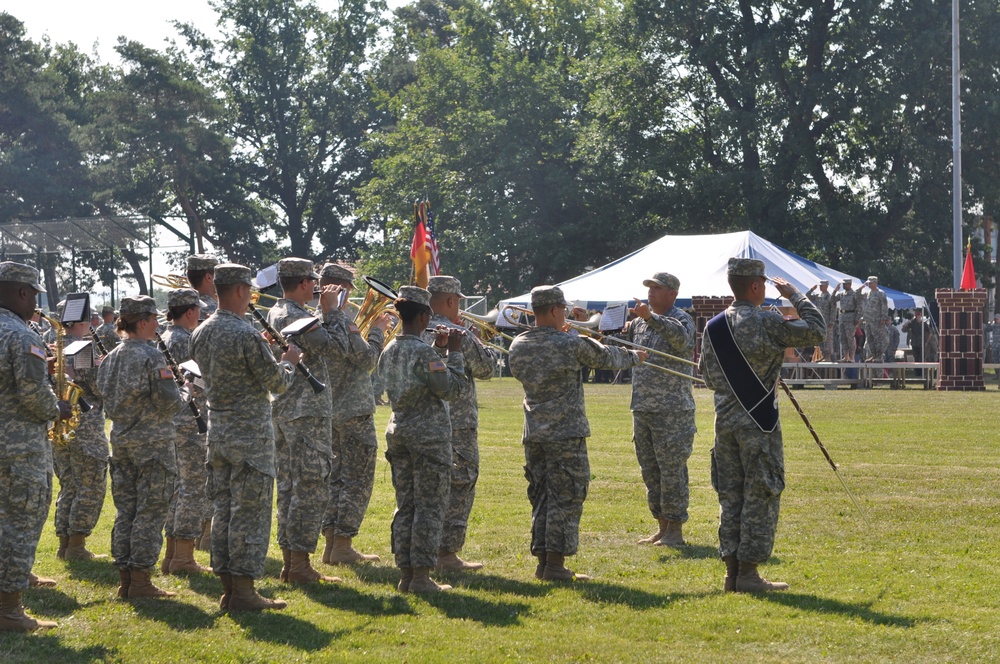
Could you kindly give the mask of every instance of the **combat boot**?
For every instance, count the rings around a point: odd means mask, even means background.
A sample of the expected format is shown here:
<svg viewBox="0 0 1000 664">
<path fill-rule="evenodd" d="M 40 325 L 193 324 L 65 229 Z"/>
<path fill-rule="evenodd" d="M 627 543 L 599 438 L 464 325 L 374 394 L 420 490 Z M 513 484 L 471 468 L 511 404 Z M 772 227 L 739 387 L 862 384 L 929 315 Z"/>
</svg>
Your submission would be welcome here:
<svg viewBox="0 0 1000 664">
<path fill-rule="evenodd" d="M 452 589 L 451 585 L 436 583 L 429 575 L 430 567 L 415 567 L 413 570 L 413 576 L 408 588 L 408 592 L 424 594 L 429 593 L 435 593 Z"/>
<path fill-rule="evenodd" d="M 456 572 L 478 570 L 484 567 L 483 563 L 464 561 L 458 556 L 458 552 L 439 552 L 436 570 L 443 572 Z"/>
<path fill-rule="evenodd" d="M 27 615 L 21 602 L 22 598 L 22 592 L 0 592 L 0 632 L 30 632 L 40 629 L 49 629 L 57 627 L 57 622 L 39 620 Z"/>
<path fill-rule="evenodd" d="M 279 580 L 283 582 L 288 582 L 288 574 L 291 564 L 291 553 L 289 549 L 285 547 L 281 547 L 282 557 L 283 562 L 282 567 L 279 573 Z"/>
<path fill-rule="evenodd" d="M 331 555 L 336 542 L 335 543 L 336 538 L 334 528 L 327 528 L 322 530 L 322 533 L 325 539 L 325 545 L 323 553 L 321 557 L 321 562 L 325 564 L 331 564 Z"/>
<path fill-rule="evenodd" d="M 55 587 L 57 584 L 56 580 L 44 577 L 39 577 L 34 574 L 29 572 L 29 587 Z"/>
<path fill-rule="evenodd" d="M 175 544 L 176 540 L 171 537 L 165 538 L 164 555 L 159 568 L 162 575 L 166 575 L 170 573 L 170 569 L 176 546 Z"/>
<path fill-rule="evenodd" d="M 409 567 L 400 567 L 400 579 L 397 585 L 397 591 L 405 593 L 409 591 L 409 588 L 413 578 L 413 568 Z"/>
<path fill-rule="evenodd" d="M 120 577 L 120 584 L 117 590 L 117 597 L 123 599 L 128 599 L 128 593 L 131 581 L 131 577 L 130 568 L 126 567 L 120 567 L 118 569 Z"/>
<path fill-rule="evenodd" d="M 211 551 L 212 519 L 207 519 L 202 521 L 202 530 L 197 542 L 197 549 L 203 551 Z"/>
<path fill-rule="evenodd" d="M 638 539 L 638 544 L 653 544 L 659 541 L 665 535 L 667 520 L 657 516 L 658 527 L 658 531 L 652 535 L 639 540 Z"/>
<path fill-rule="evenodd" d="M 218 575 L 223 586 L 223 594 L 220 598 L 219 606 L 221 610 L 228 612 L 233 591 L 232 576 L 227 573 L 222 573 Z"/>
<path fill-rule="evenodd" d="M 765 579 L 760 576 L 757 570 L 758 565 L 754 563 L 749 563 L 741 561 L 739 564 L 739 573 L 736 581 L 735 588 L 736 592 L 765 592 L 786 590 L 790 587 L 787 583 L 779 582 L 772 582 Z"/>
<path fill-rule="evenodd" d="M 131 568 L 130 573 L 130 582 L 128 588 L 128 599 L 145 598 L 166 598 L 175 597 L 176 593 L 164 590 L 154 585 L 151 581 L 151 575 L 149 572 Z"/>
<path fill-rule="evenodd" d="M 364 554 L 354 549 L 352 545 L 352 538 L 344 536 L 335 536 L 332 541 L 332 547 L 327 562 L 332 565 L 339 564 L 354 564 L 368 562 L 380 562 L 380 556 L 373 554 Z"/>
<path fill-rule="evenodd" d="M 546 554 L 543 550 L 543 552 L 536 554 L 534 554 L 538 561 L 535 571 L 534 575 L 536 579 L 542 580 L 544 577 L 544 571 L 546 564 Z"/>
<path fill-rule="evenodd" d="M 65 554 L 68 544 L 69 537 L 65 535 L 61 535 L 58 539 L 59 539 L 59 545 L 57 551 L 57 559 L 65 559 Z"/>
<path fill-rule="evenodd" d="M 195 540 L 189 540 L 175 539 L 175 545 L 174 554 L 169 566 L 169 573 L 174 574 L 179 572 L 198 573 L 207 573 L 212 571 L 211 569 L 200 565 L 194 557 L 195 544 Z"/>
<path fill-rule="evenodd" d="M 736 592 L 736 582 L 739 572 L 739 563 L 737 557 L 734 555 L 730 555 L 722 558 L 722 559 L 726 566 L 727 572 L 724 582 L 724 592 Z"/>
<path fill-rule="evenodd" d="M 664 533 L 659 540 L 654 543 L 657 546 L 680 547 L 686 545 L 682 535 L 682 522 L 679 521 L 667 520 Z"/>
<path fill-rule="evenodd" d="M 77 533 L 69 536 L 66 550 L 64 556 L 65 560 L 90 560 L 106 558 L 107 556 L 103 554 L 99 555 L 93 553 L 86 549 L 86 543 L 87 535 Z"/>
<path fill-rule="evenodd" d="M 547 552 L 546 557 L 546 564 L 542 576 L 542 580 L 553 581 L 569 581 L 578 580 L 583 581 L 590 580 L 590 576 L 583 574 L 576 574 L 564 566 L 565 558 L 562 554 L 551 552 Z"/>
<path fill-rule="evenodd" d="M 270 609 L 280 610 L 287 607 L 287 603 L 282 600 L 273 600 L 262 597 L 255 591 L 253 578 L 246 576 L 231 575 L 232 592 L 228 606 L 229 611 L 260 611 Z"/>
<path fill-rule="evenodd" d="M 287 582 L 295 584 L 301 584 L 316 583 L 321 581 L 335 583 L 343 581 L 338 577 L 325 576 L 311 566 L 309 552 L 294 551 L 290 551 L 290 564 L 287 576 Z"/>
</svg>

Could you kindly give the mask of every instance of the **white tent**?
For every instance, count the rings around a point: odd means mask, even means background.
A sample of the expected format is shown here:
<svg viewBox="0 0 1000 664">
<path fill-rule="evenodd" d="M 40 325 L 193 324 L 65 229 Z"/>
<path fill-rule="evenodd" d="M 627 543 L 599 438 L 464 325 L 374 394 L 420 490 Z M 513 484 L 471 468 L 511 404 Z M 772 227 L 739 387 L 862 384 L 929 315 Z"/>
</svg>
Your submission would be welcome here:
<svg viewBox="0 0 1000 664">
<path fill-rule="evenodd" d="M 819 264 L 792 253 L 749 231 L 713 235 L 669 235 L 611 263 L 559 284 L 570 302 L 590 310 L 601 310 L 611 305 L 632 302 L 637 298 L 645 299 L 646 289 L 641 283 L 657 272 L 666 271 L 678 277 L 681 283 L 676 305 L 689 308 L 692 296 L 728 296 L 732 294 L 726 278 L 729 257 L 757 258 L 765 262 L 767 275 L 783 277 L 804 293 L 823 279 L 829 280 L 831 292 L 844 278 L 852 277 L 855 289 L 864 284 L 859 278 Z M 886 293 L 890 309 L 926 307 L 925 298 L 889 288 L 880 283 L 880 288 Z M 530 306 L 530 293 L 500 302 L 500 311 L 505 305 Z M 778 302 L 781 297 L 771 283 L 767 285 L 768 302 Z"/>
</svg>

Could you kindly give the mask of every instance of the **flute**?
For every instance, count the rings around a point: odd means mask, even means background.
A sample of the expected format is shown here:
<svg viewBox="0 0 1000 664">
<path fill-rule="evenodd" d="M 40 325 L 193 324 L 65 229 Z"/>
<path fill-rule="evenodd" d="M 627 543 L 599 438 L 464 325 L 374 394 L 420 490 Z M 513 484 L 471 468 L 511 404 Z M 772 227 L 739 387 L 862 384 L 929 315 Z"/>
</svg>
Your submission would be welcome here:
<svg viewBox="0 0 1000 664">
<path fill-rule="evenodd" d="M 272 326 L 254 305 L 250 302 L 248 309 L 267 332 L 275 343 L 281 348 L 283 352 L 287 352 L 289 348 L 287 340 Z M 300 362 L 294 366 L 303 374 L 315 393 L 320 393 L 327 387 L 314 376 L 305 364 Z"/>
<path fill-rule="evenodd" d="M 180 369 L 160 334 L 156 331 L 155 338 L 174 376 L 175 381 L 180 389 L 184 387 L 185 381 Z M 197 405 L 193 399 L 188 402 L 192 414 L 196 421 L 199 434 L 205 434 L 208 429 Z"/>
</svg>

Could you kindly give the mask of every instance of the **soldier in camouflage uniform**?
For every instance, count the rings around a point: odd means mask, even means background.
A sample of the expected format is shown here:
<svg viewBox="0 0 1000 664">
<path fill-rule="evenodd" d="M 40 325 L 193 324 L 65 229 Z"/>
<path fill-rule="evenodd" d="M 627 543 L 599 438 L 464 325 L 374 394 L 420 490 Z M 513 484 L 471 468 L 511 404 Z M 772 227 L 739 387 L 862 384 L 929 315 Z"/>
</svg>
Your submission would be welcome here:
<svg viewBox="0 0 1000 664">
<path fill-rule="evenodd" d="M 204 254 L 194 254 L 187 257 L 186 266 L 186 275 L 192 288 L 199 292 L 200 300 L 200 320 L 205 320 L 215 312 L 218 307 L 217 292 L 216 285 L 214 281 L 214 269 L 221 262 L 213 256 Z"/>
<path fill-rule="evenodd" d="M 879 362 L 883 361 L 888 343 L 888 331 L 886 326 L 891 320 L 889 314 L 887 299 L 885 293 L 878 288 L 878 278 L 874 276 L 869 276 L 867 284 L 870 290 L 864 297 L 861 308 L 863 329 L 865 333 L 865 362 Z"/>
<path fill-rule="evenodd" d="M 700 369 L 708 387 L 714 391 L 716 436 L 712 456 L 712 483 L 718 494 L 720 505 L 720 553 L 728 569 L 724 590 L 746 592 L 786 589 L 788 584 L 768 581 L 760 577 L 756 567 L 767 560 L 772 552 L 779 514 L 780 495 L 785 485 L 782 437 L 778 416 L 776 387 L 785 349 L 814 345 L 822 339 L 827 329 L 821 314 L 810 301 L 785 280 L 778 278 L 773 280 L 780 294 L 794 305 L 799 316 L 799 320 L 786 320 L 780 313 L 759 308 L 765 298 L 764 262 L 755 259 L 731 258 L 728 267 L 729 282 L 736 299 L 724 312 L 710 322 L 704 337 Z M 769 394 L 758 404 L 769 410 L 770 421 L 752 416 L 740 400 L 755 375 L 755 386 Z M 731 332 L 730 347 L 716 349 L 711 332 L 716 321 Z M 738 393 L 731 387 L 735 369 L 744 369 L 751 380 L 736 381 Z M 725 351 L 729 366 L 723 366 L 720 356 Z"/>
<path fill-rule="evenodd" d="M 590 476 L 585 438 L 591 434 L 586 416 L 581 368 L 586 366 L 602 369 L 623 370 L 638 365 L 647 358 L 645 351 L 633 351 L 603 345 L 591 338 L 571 335 L 563 330 L 566 319 L 566 301 L 560 288 L 553 286 L 538 286 L 531 291 L 531 300 L 536 322 L 535 328 L 518 336 L 510 345 L 509 369 L 525 390 L 524 409 L 525 419 L 523 439 L 526 462 L 525 469 L 532 512 L 531 554 L 539 560 L 535 574 L 538 579 L 557 580 L 588 579 L 587 575 L 575 574 L 564 566 L 565 556 L 575 555 L 578 548 L 579 525 Z"/>
<path fill-rule="evenodd" d="M 297 375 L 287 391 L 275 397 L 272 407 L 277 461 L 277 538 L 283 557 L 282 581 L 293 583 L 314 583 L 320 581 L 340 581 L 337 577 L 323 576 L 310 565 L 310 554 L 315 550 L 329 499 L 329 485 L 333 456 L 329 441 L 332 413 L 331 388 L 316 393 L 302 374 Z M 297 321 L 315 317 L 305 309 L 319 280 L 312 261 L 298 258 L 286 258 L 279 261 L 277 271 L 284 296 L 271 307 L 267 317 L 271 327 L 278 331 Z M 326 361 L 335 342 L 324 326 L 318 326 L 307 333 L 295 337 L 294 341 L 311 360 L 311 369 L 315 378 L 325 385 L 329 383 Z M 339 293 L 331 290 L 319 296 L 324 323 L 333 319 Z"/>
<path fill-rule="evenodd" d="M 235 264 L 222 264 L 215 268 L 214 281 L 219 297 L 219 309 L 193 332 L 190 343 L 191 355 L 202 371 L 208 405 L 209 495 L 213 503 L 212 567 L 222 581 L 224 592 L 219 606 L 224 610 L 254 610 L 286 608 L 285 601 L 261 598 L 254 588 L 254 580 L 263 575 L 270 533 L 275 470 L 274 434 L 271 416 L 271 393 L 283 393 L 291 386 L 300 352 L 293 346 L 276 362 L 267 343 L 244 318 L 251 299 L 251 276 L 249 268 Z"/>
<path fill-rule="evenodd" d="M 465 543 L 469 516 L 472 509 L 479 472 L 478 421 L 478 407 L 475 383 L 476 379 L 485 380 L 492 378 L 499 358 L 471 334 L 464 334 L 462 347 L 467 383 L 461 393 L 447 403 L 451 423 L 453 459 L 450 491 L 437 567 L 439 571 L 451 572 L 482 569 L 483 563 L 463 561 L 458 555 Z M 466 330 L 459 322 L 461 283 L 456 277 L 442 275 L 430 277 L 427 289 L 431 294 L 431 325 Z M 423 335 L 424 342 L 433 343 L 435 332 L 425 331 Z"/>
<path fill-rule="evenodd" d="M 450 488 L 452 458 L 451 427 L 445 402 L 458 396 L 466 383 L 461 330 L 442 328 L 435 337 L 435 345 L 447 349 L 447 361 L 420 337 L 430 321 L 430 293 L 422 288 L 403 286 L 394 304 L 402 319 L 403 330 L 385 348 L 378 362 L 392 409 L 386 432 L 387 447 L 386 456 L 391 466 L 397 508 L 392 522 L 392 549 L 401 574 L 398 589 L 402 592 L 424 593 L 450 589 L 449 585 L 439 585 L 429 577 L 430 569 L 436 566 Z"/>
<path fill-rule="evenodd" d="M 104 305 L 101 309 L 101 316 L 103 321 L 94 331 L 103 344 L 105 351 L 109 352 L 121 343 L 121 337 L 119 336 L 115 326 L 115 311 L 113 307 L 109 305 Z"/>
<path fill-rule="evenodd" d="M 839 308 L 839 319 L 841 346 L 843 354 L 842 362 L 854 362 L 857 349 L 855 333 L 858 324 L 863 296 L 860 294 L 860 289 L 856 291 L 852 289 L 852 278 L 844 278 L 843 283 L 843 291 L 832 296 Z"/>
<path fill-rule="evenodd" d="M 38 293 L 44 292 L 37 270 L 29 266 L 6 261 L 0 264 L 0 429 L 0 631 L 26 632 L 57 626 L 54 622 L 38 620 L 25 614 L 21 601 L 23 592 L 28 586 L 37 546 L 48 513 L 52 490 L 52 458 L 46 432 L 47 422 L 69 414 L 68 404 L 58 402 L 48 382 L 45 351 L 42 340 L 27 324 L 34 310 Z"/>
<path fill-rule="evenodd" d="M 819 293 L 815 292 L 816 286 L 811 287 L 806 294 L 823 316 L 827 324 L 827 332 L 820 346 L 823 361 L 834 361 L 833 351 L 837 305 L 836 295 L 840 287 L 840 283 L 836 286 L 833 292 L 829 292 L 829 281 L 824 279 L 819 282 Z"/>
<path fill-rule="evenodd" d="M 122 298 L 118 327 L 125 335 L 125 341 L 107 356 L 101 364 L 97 382 L 108 416 L 112 420 L 111 439 L 111 467 L 112 495 L 117 511 L 112 533 L 112 554 L 120 575 L 119 598 L 170 597 L 176 594 L 156 587 L 150 580 L 162 546 L 162 532 L 177 473 L 172 417 L 185 406 L 163 354 L 149 343 L 155 336 L 158 323 L 155 302 L 151 297 Z"/>
<path fill-rule="evenodd" d="M 99 520 L 107 490 L 108 441 L 105 431 L 105 418 L 102 401 L 98 395 L 97 376 L 100 359 L 91 345 L 72 356 L 66 358 L 67 374 L 83 390 L 82 396 L 91 406 L 91 410 L 81 414 L 73 443 L 69 445 L 58 445 L 53 448 L 54 468 L 60 484 L 55 513 L 55 528 L 59 541 L 58 557 L 70 560 L 89 560 L 97 557 L 86 548 L 86 540 Z M 85 337 L 89 331 L 89 321 L 83 321 L 65 326 L 64 344 L 68 345 Z"/>
<path fill-rule="evenodd" d="M 656 532 L 638 543 L 674 547 L 683 545 L 682 524 L 688 520 L 689 491 L 687 462 L 692 453 L 696 428 L 692 381 L 643 364 L 633 370 L 631 408 L 633 415 L 633 442 L 647 493 L 647 504 L 659 527 Z M 648 289 L 648 305 L 638 301 L 632 312 L 636 315 L 628 327 L 627 338 L 637 344 L 671 355 L 693 361 L 696 331 L 693 319 L 674 304 L 678 293 L 679 280 L 672 274 L 661 272 L 642 282 Z M 679 373 L 692 375 L 692 365 L 660 357 L 658 363 Z"/>
<path fill-rule="evenodd" d="M 181 572 L 200 573 L 212 571 L 198 563 L 194 556 L 197 541 L 212 516 L 207 491 L 207 436 L 198 432 L 198 426 L 190 408 L 185 408 L 173 418 L 178 474 L 175 490 L 171 498 L 165 526 L 166 543 L 164 557 L 160 567 L 161 573 L 170 574 Z M 200 300 L 198 292 L 189 288 L 173 289 L 168 292 L 168 308 L 166 317 L 169 323 L 161 338 L 174 362 L 179 365 L 191 359 L 189 346 L 191 333 L 197 326 L 200 314 Z M 203 416 L 206 408 L 203 391 L 189 383 L 191 395 Z"/>
<path fill-rule="evenodd" d="M 323 534 L 327 541 L 322 560 L 328 564 L 352 564 L 362 562 L 379 562 L 379 555 L 361 553 L 353 548 L 352 541 L 359 531 L 372 494 L 378 445 L 374 420 L 375 404 L 372 385 L 373 375 L 391 319 L 387 314 L 376 319 L 366 340 L 345 310 L 347 303 L 346 295 L 354 285 L 351 272 L 338 264 L 328 263 L 321 270 L 321 285 L 344 293 L 343 304 L 329 313 L 325 326 L 334 343 L 327 359 L 329 387 L 333 400 L 331 439 L 333 452 L 333 463 L 330 479 L 330 497 L 323 524 Z"/>
</svg>

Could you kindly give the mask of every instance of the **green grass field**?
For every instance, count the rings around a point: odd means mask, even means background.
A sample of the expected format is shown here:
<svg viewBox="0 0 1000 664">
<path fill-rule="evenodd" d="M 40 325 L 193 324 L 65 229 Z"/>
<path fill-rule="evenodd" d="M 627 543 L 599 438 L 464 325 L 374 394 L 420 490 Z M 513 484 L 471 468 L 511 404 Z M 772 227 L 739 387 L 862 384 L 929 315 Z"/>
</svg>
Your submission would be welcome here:
<svg viewBox="0 0 1000 664">
<path fill-rule="evenodd" d="M 273 542 L 262 593 L 290 601 L 287 611 L 227 616 L 216 609 L 220 586 L 214 575 L 159 578 L 160 584 L 179 593 L 177 600 L 123 602 L 113 599 L 118 576 L 108 561 L 60 562 L 55 556 L 57 542 L 50 524 L 42 537 L 35 572 L 59 579 L 58 588 L 29 590 L 24 600 L 34 614 L 60 622 L 59 630 L 35 635 L 0 635 L 0 662 L 351 661 L 771 661 L 778 662 L 851 661 L 963 662 L 1000 660 L 1000 584 L 992 573 L 1000 531 L 1000 478 L 995 424 L 1000 396 L 996 393 L 938 393 L 913 389 L 902 391 L 799 390 L 795 393 L 874 525 L 867 528 L 787 400 L 782 396 L 787 481 L 775 553 L 763 574 L 792 584 L 789 592 L 762 596 L 722 594 L 723 567 L 716 554 L 717 503 L 709 482 L 709 455 L 713 433 L 711 398 L 705 390 L 696 391 L 699 429 L 691 462 L 691 518 L 684 531 L 690 545 L 679 551 L 635 545 L 653 526 L 632 448 L 628 386 L 588 386 L 587 399 L 593 434 L 589 442 L 593 478 L 582 521 L 580 553 L 569 565 L 596 578 L 593 582 L 558 586 L 535 581 L 528 548 L 530 515 L 522 469 L 520 387 L 512 378 L 481 384 L 481 476 L 464 557 L 487 563 L 484 572 L 439 577 L 456 586 L 452 592 L 426 597 L 397 594 L 388 543 L 393 497 L 387 462 L 378 460 L 375 494 L 357 546 L 381 554 L 382 564 L 351 569 L 319 567 L 344 578 L 344 584 L 311 588 L 287 588 L 276 579 L 281 557 Z M 114 511 L 109 494 L 91 549 L 107 554 Z M 378 418 L 381 431 L 389 411 L 380 406 Z"/>
</svg>

